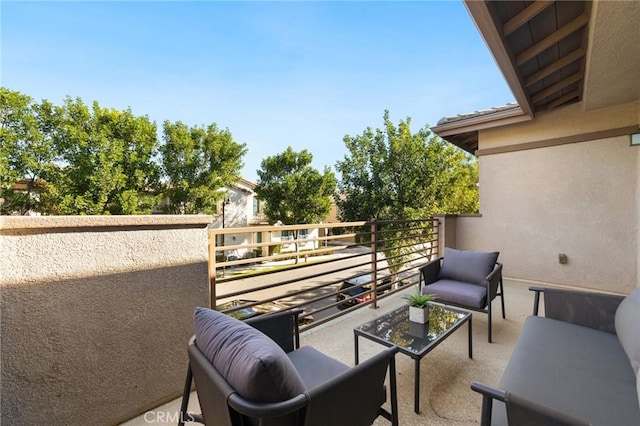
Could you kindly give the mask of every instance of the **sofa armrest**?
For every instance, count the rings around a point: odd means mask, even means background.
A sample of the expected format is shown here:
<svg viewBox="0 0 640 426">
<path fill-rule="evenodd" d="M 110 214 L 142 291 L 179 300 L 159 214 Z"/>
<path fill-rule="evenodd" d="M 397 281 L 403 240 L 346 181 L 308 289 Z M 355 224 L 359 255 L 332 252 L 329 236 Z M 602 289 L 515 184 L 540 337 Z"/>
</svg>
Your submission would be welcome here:
<svg viewBox="0 0 640 426">
<path fill-rule="evenodd" d="M 544 294 L 545 313 L 546 317 L 587 327 L 615 334 L 615 313 L 624 296 L 584 291 L 531 287 L 530 290 L 536 292 L 534 303 L 534 315 L 538 314 L 540 292 Z"/>
<path fill-rule="evenodd" d="M 483 398 L 480 424 L 483 426 L 487 426 L 491 424 L 493 403 L 494 399 L 504 402 L 506 401 L 506 392 L 475 381 L 471 383 L 471 389 L 483 395 Z"/>
<path fill-rule="evenodd" d="M 438 281 L 441 266 L 441 262 L 443 258 L 442 257 L 431 261 L 420 267 L 420 271 L 419 284 L 418 288 L 420 289 L 422 286 L 423 281 L 424 283 L 424 287 L 437 281 Z"/>
<path fill-rule="evenodd" d="M 246 320 L 245 322 L 265 334 L 274 341 L 287 353 L 299 348 L 300 344 L 299 333 L 299 327 L 298 318 L 302 310 L 292 310 L 257 316 Z"/>
<path fill-rule="evenodd" d="M 496 389 L 478 382 L 471 382 L 471 389 L 483 395 L 481 426 L 490 426 L 492 418 L 492 403 L 494 399 L 505 403 L 508 424 L 519 425 L 523 425 L 527 424 L 534 425 L 557 426 L 587 426 L 590 424 L 580 419 L 551 407 L 540 404 L 510 392 Z"/>
</svg>

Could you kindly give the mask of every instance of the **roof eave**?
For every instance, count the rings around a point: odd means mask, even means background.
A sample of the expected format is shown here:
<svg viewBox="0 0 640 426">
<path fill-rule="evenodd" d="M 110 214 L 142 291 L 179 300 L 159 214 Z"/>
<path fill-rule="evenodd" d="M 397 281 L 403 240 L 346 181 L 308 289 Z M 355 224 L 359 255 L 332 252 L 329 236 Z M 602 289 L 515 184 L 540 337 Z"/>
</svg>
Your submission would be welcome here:
<svg viewBox="0 0 640 426">
<path fill-rule="evenodd" d="M 531 120 L 532 116 L 527 114 L 519 107 L 517 108 L 485 115 L 471 117 L 467 119 L 461 119 L 453 122 L 447 123 L 431 128 L 431 130 L 443 138 L 447 136 L 501 126 Z"/>
<path fill-rule="evenodd" d="M 497 27 L 489 9 L 487 2 L 474 0 L 464 0 L 464 3 L 471 17 L 486 43 L 512 92 L 523 113 L 531 118 L 535 115 L 531 101 L 527 95 L 524 83 L 519 76 L 514 61 L 506 46 L 506 41 Z"/>
</svg>

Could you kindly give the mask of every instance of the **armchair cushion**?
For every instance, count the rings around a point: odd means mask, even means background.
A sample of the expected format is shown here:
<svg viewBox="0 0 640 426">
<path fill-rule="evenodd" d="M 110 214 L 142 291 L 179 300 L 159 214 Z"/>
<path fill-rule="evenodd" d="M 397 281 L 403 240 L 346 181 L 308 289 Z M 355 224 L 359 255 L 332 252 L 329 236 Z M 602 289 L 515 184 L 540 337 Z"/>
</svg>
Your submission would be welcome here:
<svg viewBox="0 0 640 426">
<path fill-rule="evenodd" d="M 292 362 L 299 373 L 301 378 L 307 389 L 311 389 L 349 370 L 348 366 L 340 362 L 309 346 L 303 346 L 297 350 L 286 354 Z"/>
<path fill-rule="evenodd" d="M 305 386 L 295 367 L 281 347 L 261 332 L 243 322 L 222 313 L 206 308 L 196 308 L 194 316 L 196 343 L 199 349 L 226 380 L 241 396 L 250 401 L 264 403 L 285 401 L 302 393 L 306 390 Z"/>
<path fill-rule="evenodd" d="M 447 279 L 442 279 L 422 288 L 422 294 L 435 294 L 437 297 L 436 301 L 448 302 L 481 309 L 486 306 L 486 300 L 487 292 L 486 287 Z"/>
<path fill-rule="evenodd" d="M 458 250 L 446 247 L 443 262 L 439 274 L 439 278 L 481 285 L 494 268 L 499 254 L 499 252 L 478 252 Z"/>
</svg>

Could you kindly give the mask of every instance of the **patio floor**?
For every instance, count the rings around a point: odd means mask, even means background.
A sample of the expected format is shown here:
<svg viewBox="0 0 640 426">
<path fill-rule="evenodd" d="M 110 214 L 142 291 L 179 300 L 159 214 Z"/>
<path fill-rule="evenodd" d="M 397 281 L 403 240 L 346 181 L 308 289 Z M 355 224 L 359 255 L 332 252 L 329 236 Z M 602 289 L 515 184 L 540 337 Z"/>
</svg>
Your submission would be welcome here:
<svg viewBox="0 0 640 426">
<path fill-rule="evenodd" d="M 487 314 L 473 313 L 473 359 L 468 359 L 467 346 L 467 330 L 465 325 L 423 358 L 421 365 L 420 398 L 420 414 L 414 413 L 414 362 L 407 356 L 400 354 L 396 356 L 398 395 L 399 421 L 401 425 L 474 425 L 479 423 L 481 403 L 481 396 L 470 389 L 470 381 L 479 381 L 490 385 L 498 383 L 526 317 L 531 314 L 533 305 L 533 293 L 529 291 L 527 283 L 505 280 L 506 321 L 501 318 L 499 300 L 494 300 L 493 343 L 487 343 Z M 401 297 L 402 293 L 380 301 L 378 309 L 364 308 L 301 335 L 301 345 L 310 345 L 349 365 L 354 365 L 354 345 L 353 328 L 401 305 L 407 303 Z M 181 399 L 177 399 L 123 424 L 129 426 L 176 424 Z M 382 346 L 363 338 L 359 339 L 361 361 L 380 350 Z M 195 392 L 190 401 L 189 411 L 199 412 Z M 379 417 L 373 425 L 389 425 L 385 419 Z"/>
</svg>

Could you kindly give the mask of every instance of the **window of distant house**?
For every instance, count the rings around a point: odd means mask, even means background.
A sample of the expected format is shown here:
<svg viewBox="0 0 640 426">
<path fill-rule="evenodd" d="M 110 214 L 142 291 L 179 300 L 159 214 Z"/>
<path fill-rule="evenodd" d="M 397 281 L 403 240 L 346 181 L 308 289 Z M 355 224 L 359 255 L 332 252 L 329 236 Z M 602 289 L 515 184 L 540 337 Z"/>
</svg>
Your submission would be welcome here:
<svg viewBox="0 0 640 426">
<path fill-rule="evenodd" d="M 260 212 L 260 200 L 255 197 L 253 197 L 253 213 L 254 215 L 258 215 Z"/>
<path fill-rule="evenodd" d="M 287 231 L 281 231 L 281 241 L 287 241 L 294 240 L 295 238 L 295 231 L 291 230 Z M 304 239 L 309 238 L 309 230 L 307 229 L 301 229 L 299 230 L 298 231 L 298 239 Z"/>
</svg>

